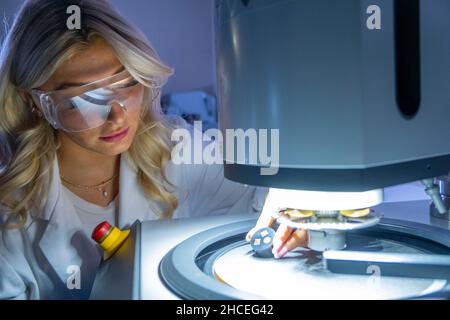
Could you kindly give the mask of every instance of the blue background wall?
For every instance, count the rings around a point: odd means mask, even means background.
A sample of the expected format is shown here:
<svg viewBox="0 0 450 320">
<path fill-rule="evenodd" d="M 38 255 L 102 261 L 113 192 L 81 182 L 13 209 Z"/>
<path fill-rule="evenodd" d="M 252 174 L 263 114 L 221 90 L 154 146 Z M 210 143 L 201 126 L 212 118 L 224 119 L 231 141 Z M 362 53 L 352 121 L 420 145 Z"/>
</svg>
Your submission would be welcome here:
<svg viewBox="0 0 450 320">
<path fill-rule="evenodd" d="M 166 86 L 165 93 L 196 90 L 203 90 L 214 95 L 215 79 L 213 17 L 213 0 L 111 0 L 112 4 L 129 20 L 143 30 L 164 61 L 175 69 L 175 74 Z M 22 2 L 21 0 L 0 0 L 0 13 L 5 16 L 6 21 L 11 22 L 15 13 Z M 3 34 L 3 27 L 0 33 Z"/>
</svg>

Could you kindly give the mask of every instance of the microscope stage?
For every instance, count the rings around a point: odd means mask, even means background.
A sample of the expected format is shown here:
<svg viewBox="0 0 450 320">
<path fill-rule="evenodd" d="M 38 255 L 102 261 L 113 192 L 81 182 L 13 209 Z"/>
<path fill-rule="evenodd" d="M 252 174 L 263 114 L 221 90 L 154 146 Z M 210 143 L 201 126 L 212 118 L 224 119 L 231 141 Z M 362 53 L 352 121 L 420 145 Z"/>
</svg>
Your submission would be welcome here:
<svg viewBox="0 0 450 320">
<path fill-rule="evenodd" d="M 446 280 L 376 276 L 375 268 L 368 267 L 367 275 L 357 275 L 335 274 L 325 269 L 321 253 L 307 249 L 297 249 L 278 260 L 256 256 L 248 244 L 243 244 L 228 251 L 215 261 L 213 268 L 214 276 L 219 280 L 243 292 L 251 293 L 266 299 L 381 299 L 395 299 L 413 296 L 418 296 L 441 289 L 446 285 Z M 407 244 L 389 240 L 385 240 L 356 234 L 348 237 L 347 243 L 350 250 L 360 250 L 378 252 L 424 253 L 423 251 Z"/>
</svg>

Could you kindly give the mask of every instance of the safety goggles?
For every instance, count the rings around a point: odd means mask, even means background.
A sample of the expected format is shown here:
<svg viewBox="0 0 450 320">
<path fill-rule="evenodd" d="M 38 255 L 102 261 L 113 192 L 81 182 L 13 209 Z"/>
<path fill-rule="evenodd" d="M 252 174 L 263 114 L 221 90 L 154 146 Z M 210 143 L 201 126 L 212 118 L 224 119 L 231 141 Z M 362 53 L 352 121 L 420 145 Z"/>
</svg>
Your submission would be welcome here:
<svg viewBox="0 0 450 320">
<path fill-rule="evenodd" d="M 135 112 L 140 110 L 143 97 L 143 86 L 128 73 L 127 69 L 117 74 L 88 84 L 77 87 L 73 87 L 49 92 L 43 92 L 37 89 L 31 90 L 31 94 L 37 104 L 39 104 L 47 121 L 56 129 L 61 129 L 70 132 L 79 132 L 98 127 L 106 122 L 115 103 L 128 112 Z M 152 89 L 153 96 L 159 94 L 159 90 Z"/>
</svg>

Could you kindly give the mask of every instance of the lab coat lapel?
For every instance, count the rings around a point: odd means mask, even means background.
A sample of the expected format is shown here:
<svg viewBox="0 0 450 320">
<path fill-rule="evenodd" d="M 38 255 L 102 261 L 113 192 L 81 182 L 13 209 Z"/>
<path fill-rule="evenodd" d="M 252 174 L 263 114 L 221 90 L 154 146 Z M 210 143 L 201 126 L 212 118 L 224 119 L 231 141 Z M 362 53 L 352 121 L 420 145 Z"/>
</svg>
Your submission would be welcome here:
<svg viewBox="0 0 450 320">
<path fill-rule="evenodd" d="M 83 274 L 95 274 L 98 264 L 83 265 L 83 262 L 97 260 L 100 264 L 100 258 L 96 246 L 81 232 L 82 224 L 71 202 L 62 191 L 57 158 L 53 163 L 53 178 L 50 185 L 47 203 L 38 218 L 49 221 L 45 231 L 39 243 L 41 249 L 61 280 L 65 282 L 69 275 L 67 268 L 72 265 L 79 266 Z M 131 226 L 137 219 L 141 221 L 157 218 L 150 206 L 150 202 L 140 186 L 135 172 L 130 166 L 126 157 L 121 154 L 120 169 L 120 182 L 118 227 L 122 229 Z M 82 281 L 87 277 L 81 277 Z"/>
<path fill-rule="evenodd" d="M 131 226 L 137 219 L 143 221 L 157 218 L 150 206 L 150 201 L 140 186 L 137 175 L 130 165 L 126 156 L 122 154 L 120 164 L 120 181 L 119 204 L 119 210 L 118 227 L 122 229 Z"/>
<path fill-rule="evenodd" d="M 65 283 L 71 272 L 68 268 L 75 265 L 81 269 L 81 284 L 86 288 L 92 280 L 89 275 L 94 275 L 100 261 L 100 256 L 94 244 L 82 230 L 82 224 L 70 200 L 62 193 L 61 183 L 56 156 L 53 165 L 53 177 L 50 187 L 48 200 L 40 218 L 48 221 L 47 227 L 39 243 L 41 250 L 61 280 Z"/>
</svg>

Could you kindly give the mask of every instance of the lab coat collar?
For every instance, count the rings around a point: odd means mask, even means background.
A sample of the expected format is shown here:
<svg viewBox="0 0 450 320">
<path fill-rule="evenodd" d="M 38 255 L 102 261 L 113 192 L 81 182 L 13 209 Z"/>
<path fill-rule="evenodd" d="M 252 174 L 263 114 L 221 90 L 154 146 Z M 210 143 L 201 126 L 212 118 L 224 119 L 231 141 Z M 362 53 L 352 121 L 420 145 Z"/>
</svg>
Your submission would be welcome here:
<svg viewBox="0 0 450 320">
<path fill-rule="evenodd" d="M 47 200 L 42 212 L 37 214 L 37 218 L 48 221 L 50 220 L 52 216 L 58 199 L 59 199 L 61 190 L 61 182 L 59 174 L 59 167 L 56 155 L 52 165 L 52 181 L 50 181 L 48 196 Z"/>
<path fill-rule="evenodd" d="M 120 181 L 119 204 L 118 227 L 122 229 L 130 227 L 137 219 L 143 221 L 156 218 L 157 217 L 154 213 L 150 205 L 152 203 L 146 195 L 139 183 L 138 176 L 136 172 L 132 168 L 127 157 L 122 153 L 120 163 Z"/>
</svg>

